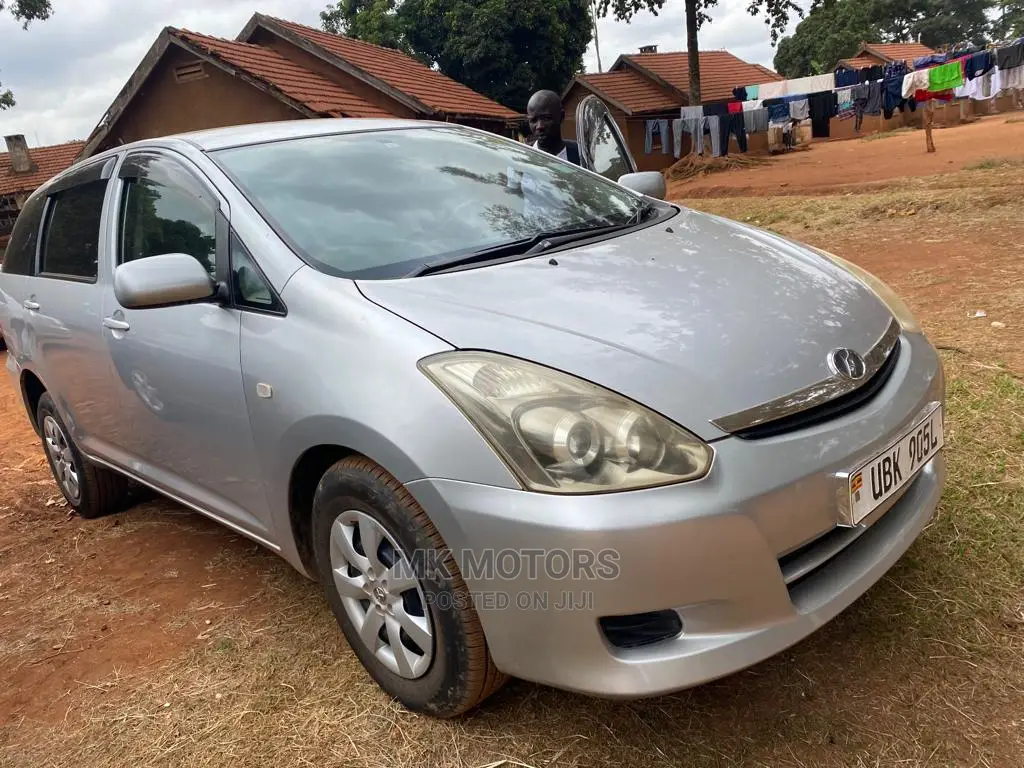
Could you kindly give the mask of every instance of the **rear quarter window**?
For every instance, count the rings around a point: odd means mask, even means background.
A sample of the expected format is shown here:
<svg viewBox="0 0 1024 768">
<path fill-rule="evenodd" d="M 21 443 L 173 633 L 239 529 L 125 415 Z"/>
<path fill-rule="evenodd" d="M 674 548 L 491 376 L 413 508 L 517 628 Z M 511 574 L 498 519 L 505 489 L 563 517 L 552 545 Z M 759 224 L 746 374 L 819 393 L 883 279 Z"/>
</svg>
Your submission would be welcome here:
<svg viewBox="0 0 1024 768">
<path fill-rule="evenodd" d="M 98 259 L 100 230 L 107 180 L 98 180 L 85 183 L 52 195 L 40 260 L 40 274 L 83 280 L 95 280 L 98 275 Z"/>
<path fill-rule="evenodd" d="M 35 270 L 35 258 L 41 223 L 46 197 L 42 193 L 30 197 L 21 211 L 15 223 L 3 260 L 1 271 L 5 273 L 23 275 L 32 275 Z"/>
</svg>

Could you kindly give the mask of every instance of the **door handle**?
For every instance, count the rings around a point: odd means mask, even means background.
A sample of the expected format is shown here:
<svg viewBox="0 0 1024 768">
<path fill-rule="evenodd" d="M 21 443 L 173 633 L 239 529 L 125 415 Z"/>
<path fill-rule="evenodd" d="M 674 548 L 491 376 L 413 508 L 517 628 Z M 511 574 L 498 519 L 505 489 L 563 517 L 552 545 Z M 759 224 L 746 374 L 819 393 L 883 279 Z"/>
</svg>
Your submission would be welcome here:
<svg viewBox="0 0 1024 768">
<path fill-rule="evenodd" d="M 31 311 L 37 311 L 40 309 L 40 305 L 36 301 L 27 299 L 23 303 L 24 309 Z"/>
<path fill-rule="evenodd" d="M 124 332 L 130 330 L 130 323 L 111 317 L 107 317 L 102 320 L 104 327 L 116 331 Z"/>
</svg>

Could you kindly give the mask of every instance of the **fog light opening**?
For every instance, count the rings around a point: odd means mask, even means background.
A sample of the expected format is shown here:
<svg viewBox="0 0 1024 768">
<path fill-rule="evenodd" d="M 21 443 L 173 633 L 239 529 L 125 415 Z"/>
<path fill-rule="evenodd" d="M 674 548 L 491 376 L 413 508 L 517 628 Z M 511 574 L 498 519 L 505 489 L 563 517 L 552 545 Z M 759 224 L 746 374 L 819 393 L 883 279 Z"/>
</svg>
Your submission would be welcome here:
<svg viewBox="0 0 1024 768">
<path fill-rule="evenodd" d="M 663 610 L 620 616 L 603 617 L 599 619 L 601 629 L 610 644 L 618 648 L 629 649 L 647 646 L 674 638 L 682 633 L 683 624 L 679 615 L 675 610 Z"/>
</svg>

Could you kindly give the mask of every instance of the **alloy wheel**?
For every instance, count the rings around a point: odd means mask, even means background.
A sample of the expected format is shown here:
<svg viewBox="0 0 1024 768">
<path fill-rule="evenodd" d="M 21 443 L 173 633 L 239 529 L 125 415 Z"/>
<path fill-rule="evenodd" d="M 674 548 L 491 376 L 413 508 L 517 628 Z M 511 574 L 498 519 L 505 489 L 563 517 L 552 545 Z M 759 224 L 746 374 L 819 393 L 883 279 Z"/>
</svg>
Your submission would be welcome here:
<svg viewBox="0 0 1024 768">
<path fill-rule="evenodd" d="M 77 503 L 80 499 L 81 490 L 78 470 L 67 438 L 57 421 L 51 416 L 47 415 L 44 419 L 43 426 L 46 449 L 52 463 L 55 477 L 64 493 L 72 503 Z"/>
<path fill-rule="evenodd" d="M 361 640 L 385 667 L 402 678 L 415 679 L 426 673 L 430 666 L 434 651 L 433 627 L 423 590 L 406 555 L 382 525 L 369 515 L 356 509 L 342 512 L 332 525 L 330 539 L 330 556 L 333 580 L 347 613 Z"/>
</svg>

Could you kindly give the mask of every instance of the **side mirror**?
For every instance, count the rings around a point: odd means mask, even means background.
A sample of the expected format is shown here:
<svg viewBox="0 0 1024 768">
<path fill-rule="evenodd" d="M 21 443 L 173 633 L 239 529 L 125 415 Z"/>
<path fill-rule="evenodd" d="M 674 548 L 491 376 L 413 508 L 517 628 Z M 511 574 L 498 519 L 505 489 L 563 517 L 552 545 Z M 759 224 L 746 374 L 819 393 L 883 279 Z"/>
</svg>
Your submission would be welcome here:
<svg viewBox="0 0 1024 768">
<path fill-rule="evenodd" d="M 664 200 L 666 193 L 666 185 L 664 177 L 661 172 L 655 171 L 637 172 L 625 174 L 618 179 L 619 184 L 638 193 L 660 200 Z"/>
<path fill-rule="evenodd" d="M 114 291 L 117 301 L 125 308 L 138 309 L 194 302 L 209 299 L 216 295 L 217 286 L 205 268 L 192 256 L 180 252 L 149 257 L 125 263 L 117 267 L 114 273 Z"/>
</svg>

